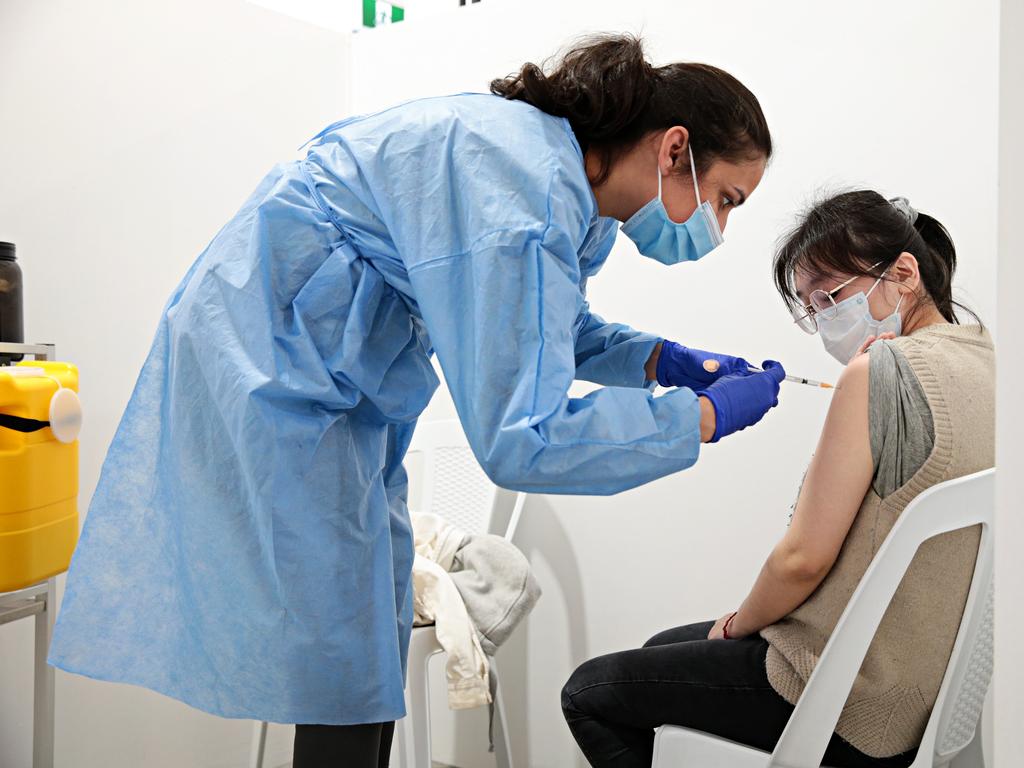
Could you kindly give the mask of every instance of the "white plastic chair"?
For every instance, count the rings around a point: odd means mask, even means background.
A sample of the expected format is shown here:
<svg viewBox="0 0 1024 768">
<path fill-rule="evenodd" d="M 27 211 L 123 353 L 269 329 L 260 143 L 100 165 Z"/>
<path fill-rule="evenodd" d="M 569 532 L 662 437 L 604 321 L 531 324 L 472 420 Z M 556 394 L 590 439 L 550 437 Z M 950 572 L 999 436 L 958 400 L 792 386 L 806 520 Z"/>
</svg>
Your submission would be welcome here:
<svg viewBox="0 0 1024 768">
<path fill-rule="evenodd" d="M 958 633 L 940 690 L 912 768 L 985 768 L 979 721 L 992 670 L 993 621 L 992 594 L 994 495 L 995 470 L 988 470 L 934 486 L 918 496 L 904 511 L 871 564 L 842 615 L 780 739 L 772 754 L 698 731 L 674 726 L 663 726 L 657 730 L 652 768 L 818 768 L 860 667 L 887 608 L 920 545 L 932 536 L 978 524 L 983 528 L 972 584 Z"/>
<path fill-rule="evenodd" d="M 512 513 L 505 531 L 495 531 L 501 491 L 489 479 L 477 463 L 458 420 L 449 420 L 418 424 L 405 462 L 410 474 L 410 506 L 416 513 L 436 513 L 469 534 L 501 533 L 511 541 L 519 522 L 526 497 L 523 493 L 516 494 Z M 396 747 L 401 768 L 432 768 L 431 750 L 428 663 L 432 656 L 443 652 L 432 626 L 413 628 L 408 659 L 408 679 L 406 687 L 407 716 L 396 725 Z M 497 768 L 512 768 L 513 764 L 505 710 L 496 661 L 490 657 L 490 673 L 498 683 L 494 701 L 494 740 Z"/>
<path fill-rule="evenodd" d="M 419 513 L 434 512 L 468 534 L 494 533 L 501 492 L 480 468 L 457 419 L 418 424 L 405 463 L 410 475 L 410 508 Z M 431 751 L 428 664 L 431 657 L 443 651 L 437 640 L 433 626 L 413 627 L 408 656 L 408 678 L 405 692 L 407 716 L 395 725 L 395 748 L 401 768 L 432 768 Z M 494 739 L 497 768 L 513 768 L 506 714 L 499 683 L 494 700 Z M 263 768 L 267 729 L 267 722 L 256 722 L 254 726 L 250 756 L 250 768 Z M 517 493 L 509 522 L 503 534 L 510 541 L 521 517 L 526 497 L 524 493 Z M 490 658 L 490 674 L 497 681 L 498 670 L 495 658 Z"/>
</svg>

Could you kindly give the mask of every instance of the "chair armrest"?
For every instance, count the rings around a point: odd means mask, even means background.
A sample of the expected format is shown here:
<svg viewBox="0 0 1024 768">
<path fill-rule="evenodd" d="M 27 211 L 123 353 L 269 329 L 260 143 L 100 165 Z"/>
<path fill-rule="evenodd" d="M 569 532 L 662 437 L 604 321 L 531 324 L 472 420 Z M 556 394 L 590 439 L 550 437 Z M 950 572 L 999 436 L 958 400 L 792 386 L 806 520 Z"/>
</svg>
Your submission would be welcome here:
<svg viewBox="0 0 1024 768">
<path fill-rule="evenodd" d="M 507 541 L 512 541 L 513 538 L 520 521 L 527 496 L 524 492 L 517 492 L 514 505 L 504 537 Z"/>
</svg>

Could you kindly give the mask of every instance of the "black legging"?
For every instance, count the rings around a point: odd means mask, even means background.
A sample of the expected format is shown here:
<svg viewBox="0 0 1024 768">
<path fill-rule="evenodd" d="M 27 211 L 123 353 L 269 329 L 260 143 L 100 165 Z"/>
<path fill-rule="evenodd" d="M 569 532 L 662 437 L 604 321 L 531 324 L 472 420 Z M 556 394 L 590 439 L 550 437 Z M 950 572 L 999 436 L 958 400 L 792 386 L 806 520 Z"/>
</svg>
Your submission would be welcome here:
<svg viewBox="0 0 1024 768">
<path fill-rule="evenodd" d="M 585 756 L 594 768 L 650 768 L 656 727 L 666 724 L 685 726 L 769 751 L 773 750 L 794 708 L 772 689 L 764 667 L 768 645 L 759 635 L 740 640 L 706 640 L 712 621 L 672 629 L 654 636 L 643 648 L 615 653 L 589 660 L 574 672 L 562 691 L 562 706 L 568 725 Z M 912 763 L 916 750 L 892 757 L 876 759 L 865 755 L 834 734 L 824 757 L 824 764 L 841 768 L 904 768 Z"/>
<path fill-rule="evenodd" d="M 296 725 L 293 758 L 293 768 L 388 768 L 395 722 L 342 726 L 318 725 Z"/>
</svg>

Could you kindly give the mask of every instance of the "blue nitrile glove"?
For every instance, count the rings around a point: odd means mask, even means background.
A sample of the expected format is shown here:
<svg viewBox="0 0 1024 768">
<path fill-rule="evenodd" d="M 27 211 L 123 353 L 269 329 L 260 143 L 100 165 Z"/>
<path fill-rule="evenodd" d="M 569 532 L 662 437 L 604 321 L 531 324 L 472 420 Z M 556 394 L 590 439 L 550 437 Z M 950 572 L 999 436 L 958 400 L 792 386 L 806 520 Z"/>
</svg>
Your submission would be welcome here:
<svg viewBox="0 0 1024 768">
<path fill-rule="evenodd" d="M 778 361 L 764 361 L 761 372 L 749 372 L 745 375 L 727 375 L 695 394 L 707 397 L 713 404 L 716 416 L 716 430 L 710 442 L 716 442 L 723 437 L 757 423 L 771 408 L 777 405 L 780 386 L 786 375 L 783 367 Z"/>
<path fill-rule="evenodd" d="M 664 387 L 687 387 L 695 390 L 706 386 L 726 375 L 749 375 L 749 364 L 744 359 L 727 355 L 713 353 L 687 347 L 664 339 L 656 367 L 656 377 L 659 384 Z M 714 361 L 706 366 L 707 361 Z"/>
</svg>

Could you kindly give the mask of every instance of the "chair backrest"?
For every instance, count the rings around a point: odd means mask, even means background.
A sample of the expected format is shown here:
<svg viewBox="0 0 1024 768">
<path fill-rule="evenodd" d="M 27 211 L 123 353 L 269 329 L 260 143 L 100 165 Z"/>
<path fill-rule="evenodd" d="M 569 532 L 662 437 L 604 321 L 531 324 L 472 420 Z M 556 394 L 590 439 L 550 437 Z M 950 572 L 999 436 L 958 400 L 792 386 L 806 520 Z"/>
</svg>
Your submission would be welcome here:
<svg viewBox="0 0 1024 768">
<path fill-rule="evenodd" d="M 992 593 L 994 495 L 995 469 L 941 483 L 920 494 L 904 511 L 876 555 L 844 611 L 772 755 L 771 768 L 818 768 L 856 677 L 880 623 L 906 571 L 921 544 L 936 535 L 974 525 L 983 527 L 970 592 L 940 690 L 913 767 L 944 764 L 970 743 L 975 733 L 992 669 Z"/>
<path fill-rule="evenodd" d="M 513 515 L 506 530 L 494 530 L 502 490 L 493 484 L 481 468 L 472 452 L 459 422 L 454 419 L 417 424 L 405 461 L 410 477 L 410 508 L 413 512 L 438 514 L 468 534 L 496 533 L 510 539 L 521 513 L 525 495 L 517 494 Z"/>
</svg>

